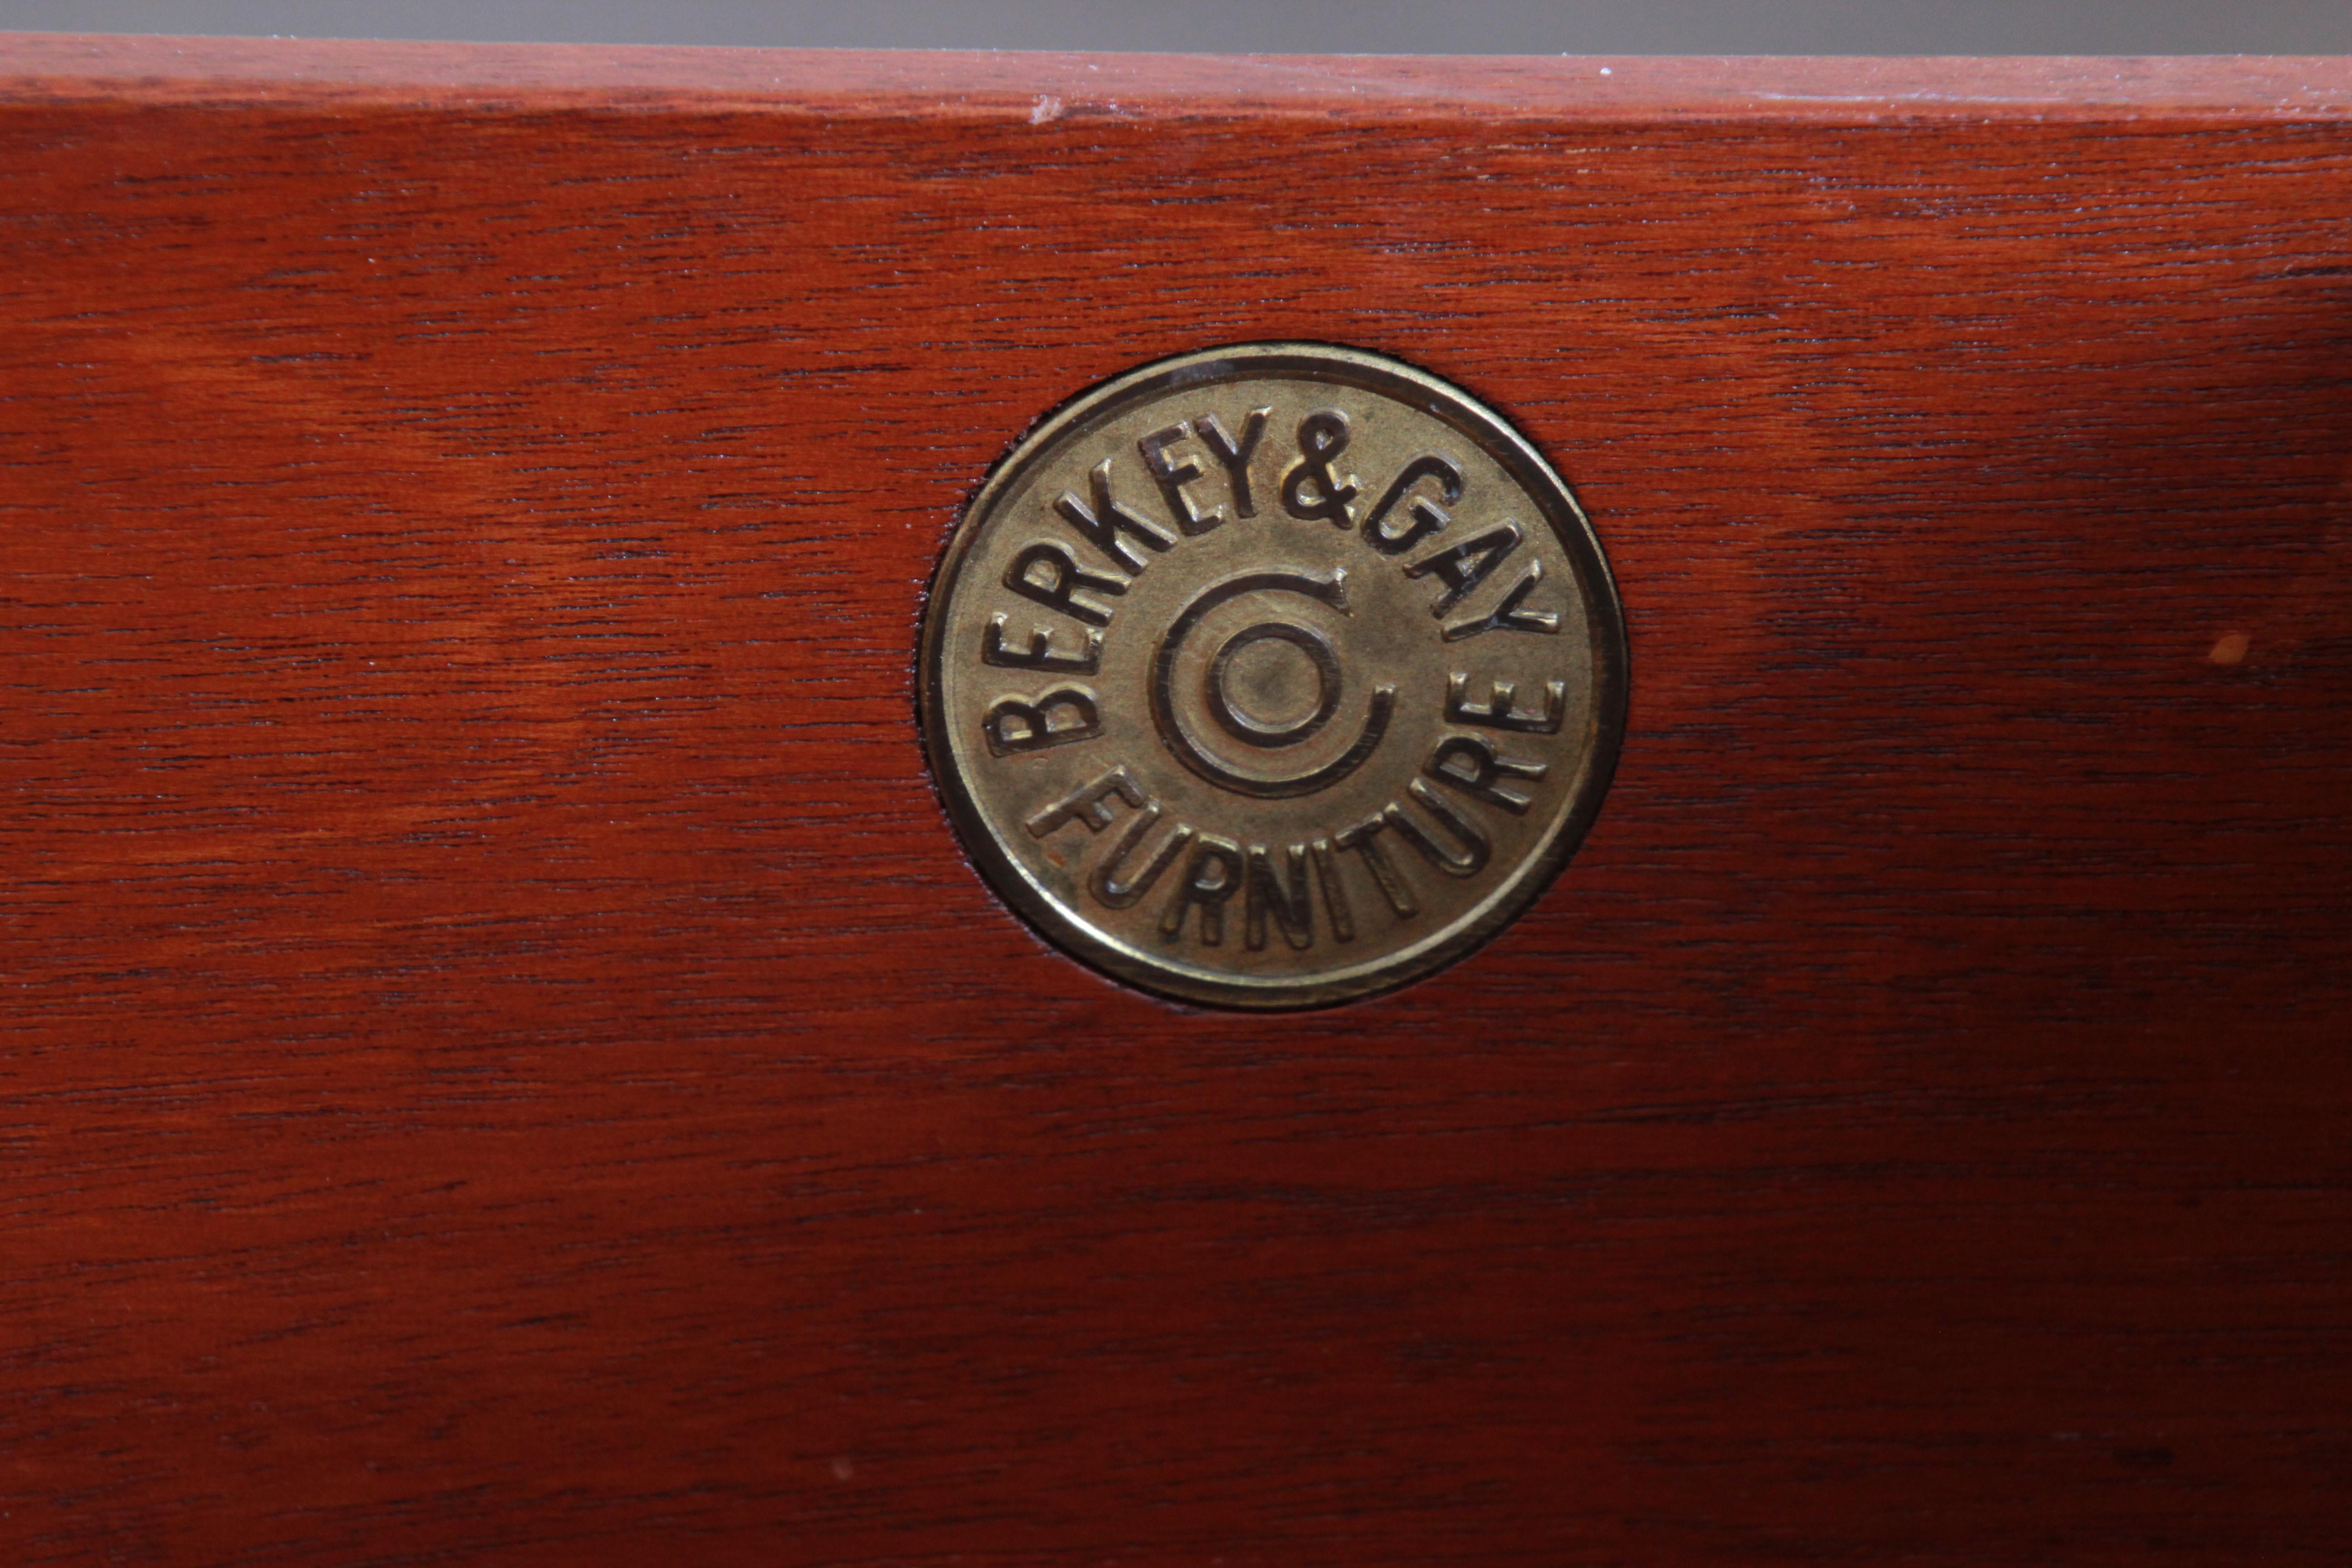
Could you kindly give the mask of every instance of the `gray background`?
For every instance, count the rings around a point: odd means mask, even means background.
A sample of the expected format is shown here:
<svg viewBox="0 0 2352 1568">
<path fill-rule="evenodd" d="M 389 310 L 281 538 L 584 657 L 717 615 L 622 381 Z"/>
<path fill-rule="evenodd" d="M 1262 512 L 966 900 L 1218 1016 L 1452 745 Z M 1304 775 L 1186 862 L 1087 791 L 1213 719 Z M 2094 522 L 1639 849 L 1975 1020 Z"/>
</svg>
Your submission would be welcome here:
<svg viewBox="0 0 2352 1568">
<path fill-rule="evenodd" d="M 1349 53 L 1774 53 L 1778 54 L 2352 53 L 2352 0 L 0 0 L 0 29 L 762 46 Z"/>
</svg>

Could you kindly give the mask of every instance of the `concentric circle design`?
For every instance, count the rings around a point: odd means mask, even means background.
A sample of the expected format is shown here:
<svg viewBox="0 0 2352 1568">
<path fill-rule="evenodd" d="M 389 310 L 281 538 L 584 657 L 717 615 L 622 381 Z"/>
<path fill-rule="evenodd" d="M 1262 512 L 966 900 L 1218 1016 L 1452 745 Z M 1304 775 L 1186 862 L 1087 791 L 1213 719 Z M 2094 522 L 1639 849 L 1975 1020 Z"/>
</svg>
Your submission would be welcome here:
<svg viewBox="0 0 2352 1568">
<path fill-rule="evenodd" d="M 1597 539 L 1559 476 L 1500 416 L 1436 377 L 1384 356 L 1323 344 L 1272 343 L 1222 348 L 1148 365 L 1086 393 L 1050 416 L 992 471 L 957 528 L 932 586 L 921 650 L 921 713 L 935 780 L 973 862 L 1018 912 L 1065 950 L 1128 983 L 1190 1002 L 1265 1008 L 1328 1005 L 1409 982 L 1462 956 L 1513 918 L 1556 876 L 1593 819 L 1614 764 L 1627 698 L 1627 659 L 1619 603 Z"/>
<path fill-rule="evenodd" d="M 1226 733 L 1250 746 L 1266 748 L 1288 746 L 1313 738 L 1337 709 L 1344 679 L 1331 642 L 1313 626 L 1283 621 L 1261 621 L 1227 638 L 1212 661 L 1203 694 L 1213 716 Z M 1239 681 L 1242 694 L 1236 694 L 1236 658 L 1265 642 L 1288 645 L 1305 654 L 1316 691 L 1311 706 L 1288 717 L 1262 718 L 1256 712 L 1268 705 L 1267 689 L 1272 689 L 1271 706 L 1279 709 L 1297 706 L 1286 701 L 1283 688 L 1297 682 L 1296 663 L 1286 669 L 1280 661 L 1269 668 L 1263 658 L 1249 661 L 1257 670 L 1255 681 L 1250 680 L 1246 665 Z M 1257 710 L 1251 706 L 1251 691 L 1257 695 Z"/>
</svg>

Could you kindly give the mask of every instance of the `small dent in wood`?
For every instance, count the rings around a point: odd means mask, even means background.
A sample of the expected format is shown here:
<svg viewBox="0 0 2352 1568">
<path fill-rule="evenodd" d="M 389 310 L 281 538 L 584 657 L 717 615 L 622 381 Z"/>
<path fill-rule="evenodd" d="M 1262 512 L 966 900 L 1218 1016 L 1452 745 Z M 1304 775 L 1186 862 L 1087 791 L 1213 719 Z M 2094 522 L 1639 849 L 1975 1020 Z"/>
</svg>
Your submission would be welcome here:
<svg viewBox="0 0 2352 1568">
<path fill-rule="evenodd" d="M 2227 667 L 2238 665 L 2244 659 L 2251 645 L 2251 636 L 2242 632 L 2232 631 L 2224 634 L 2216 640 L 2208 655 L 2209 661 L 2215 666 Z"/>
</svg>

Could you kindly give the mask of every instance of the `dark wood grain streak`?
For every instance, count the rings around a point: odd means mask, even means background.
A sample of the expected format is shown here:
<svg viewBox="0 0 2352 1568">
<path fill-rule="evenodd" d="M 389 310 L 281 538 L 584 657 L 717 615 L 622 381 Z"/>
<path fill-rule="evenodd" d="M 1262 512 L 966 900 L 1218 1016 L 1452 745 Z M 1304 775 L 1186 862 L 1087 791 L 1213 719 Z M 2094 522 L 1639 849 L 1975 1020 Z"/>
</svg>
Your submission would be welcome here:
<svg viewBox="0 0 2352 1568">
<path fill-rule="evenodd" d="M 2352 68 L 2304 63 L 1829 64 L 1573 62 L 1231 62 L 15 40 L 0 136 L 0 1557 L 47 1563 L 2338 1563 L 2352 1552 Z M 1496 405 L 1549 451 L 1594 517 L 1621 581 L 1635 658 L 1631 733 L 1601 823 L 1560 883 L 1494 946 L 1427 984 L 1336 1013 L 1276 1019 L 1184 1011 L 1119 991 L 1039 946 L 961 863 L 921 768 L 908 672 L 921 587 L 962 497 L 1033 417 L 1130 363 L 1223 340 L 1330 339 L 1406 357 Z"/>
</svg>

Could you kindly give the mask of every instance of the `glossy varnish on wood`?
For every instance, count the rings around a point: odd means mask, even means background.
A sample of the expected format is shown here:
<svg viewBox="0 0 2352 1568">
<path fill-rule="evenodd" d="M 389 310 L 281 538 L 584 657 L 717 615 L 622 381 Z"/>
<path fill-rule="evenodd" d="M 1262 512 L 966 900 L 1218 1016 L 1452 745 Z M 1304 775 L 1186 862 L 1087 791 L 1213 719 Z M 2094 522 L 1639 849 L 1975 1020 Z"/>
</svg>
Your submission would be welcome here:
<svg viewBox="0 0 2352 1568">
<path fill-rule="evenodd" d="M 0 127 L 0 1553 L 12 1563 L 2340 1563 L 2352 1549 L 2352 75 L 2339 63 L 1202 62 L 13 41 Z M 1298 1018 L 1188 1012 L 1120 991 L 1040 945 L 962 863 L 922 769 L 908 669 L 922 587 L 960 503 L 1029 421 L 1102 376 L 1205 343 L 1277 337 L 1350 342 L 1418 363 L 1504 410 L 1568 475 L 1612 553 L 1632 631 L 1633 713 L 1613 794 L 1568 874 L 1490 949 L 1399 995 Z"/>
</svg>

